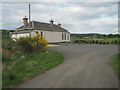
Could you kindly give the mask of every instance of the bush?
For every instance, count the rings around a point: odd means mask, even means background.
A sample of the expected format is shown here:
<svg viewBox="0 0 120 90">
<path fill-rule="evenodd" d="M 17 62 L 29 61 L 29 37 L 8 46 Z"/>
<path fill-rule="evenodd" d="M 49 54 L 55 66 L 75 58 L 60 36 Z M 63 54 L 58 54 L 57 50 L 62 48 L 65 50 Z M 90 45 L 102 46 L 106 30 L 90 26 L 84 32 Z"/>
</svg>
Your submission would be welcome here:
<svg viewBox="0 0 120 90">
<path fill-rule="evenodd" d="M 37 35 L 33 37 L 34 41 L 33 43 L 32 41 L 32 46 L 34 46 L 37 52 L 38 51 L 44 51 L 47 47 L 48 43 L 44 38 L 39 35 L 41 34 L 37 34 Z"/>
<path fill-rule="evenodd" d="M 11 56 L 6 56 L 3 52 L 2 57 L 2 63 L 6 62 L 11 60 Z"/>
<path fill-rule="evenodd" d="M 90 39 L 89 44 L 92 44 L 92 41 Z"/>
<path fill-rule="evenodd" d="M 25 37 L 21 37 L 20 39 L 17 39 L 17 42 L 21 49 L 22 50 L 25 52 L 32 52 L 36 51 L 34 52 L 43 51 L 47 48 L 48 43 L 44 38 L 39 35 L 41 34 L 37 34 L 37 35 L 33 37 L 29 36 Z"/>
<path fill-rule="evenodd" d="M 86 41 L 86 44 L 89 44 L 89 41 Z"/>
<path fill-rule="evenodd" d="M 113 40 L 111 43 L 112 44 L 114 44 Z"/>
<path fill-rule="evenodd" d="M 92 44 L 92 41 L 91 40 L 87 40 L 88 45 L 89 44 Z"/>
<path fill-rule="evenodd" d="M 95 44 L 98 44 L 98 40 L 97 41 L 96 39 Z"/>
<path fill-rule="evenodd" d="M 82 40 L 82 43 L 85 43 L 85 40 Z"/>
<path fill-rule="evenodd" d="M 75 40 L 75 43 L 79 43 L 79 41 L 77 40 Z"/>
<path fill-rule="evenodd" d="M 30 36 L 26 36 L 28 37 L 22 37 L 19 39 L 17 39 L 17 42 L 21 50 L 25 52 L 33 52 L 34 51 L 33 47 L 34 48 L 31 43 L 34 41 L 32 37 Z"/>
<path fill-rule="evenodd" d="M 90 43 L 95 44 L 95 41 L 93 40 L 90 41 L 92 42 Z"/>
<path fill-rule="evenodd" d="M 15 46 L 16 48 L 16 42 L 8 38 L 9 39 L 3 39 L 2 42 L 2 48 L 6 49 L 11 51 Z"/>
<path fill-rule="evenodd" d="M 105 42 L 108 44 L 109 44 L 109 42 Z"/>
<path fill-rule="evenodd" d="M 103 40 L 103 44 L 106 44 L 105 40 L 104 42 Z"/>
<path fill-rule="evenodd" d="M 120 41 L 118 41 L 119 46 L 120 45 Z"/>
<path fill-rule="evenodd" d="M 114 44 L 118 44 L 118 41 L 116 40 L 115 39 Z"/>
<path fill-rule="evenodd" d="M 101 40 L 100 42 L 99 40 L 99 44 L 102 44 Z"/>
</svg>

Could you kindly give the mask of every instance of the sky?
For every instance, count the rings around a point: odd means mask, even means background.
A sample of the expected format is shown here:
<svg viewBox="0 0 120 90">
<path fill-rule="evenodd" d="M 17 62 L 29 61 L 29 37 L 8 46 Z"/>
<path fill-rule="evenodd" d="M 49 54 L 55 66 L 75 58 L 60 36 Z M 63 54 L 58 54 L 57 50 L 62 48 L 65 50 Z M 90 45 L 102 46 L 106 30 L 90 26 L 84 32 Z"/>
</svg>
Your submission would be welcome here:
<svg viewBox="0 0 120 90">
<path fill-rule="evenodd" d="M 49 2 L 30 2 L 31 6 L 31 20 L 42 22 L 49 23 L 49 20 L 52 19 L 54 20 L 54 24 L 62 23 L 61 24 L 61 26 L 66 29 L 71 33 L 95 33 L 108 34 L 112 33 L 113 34 L 118 33 L 118 2 L 74 2 L 51 2 L 47 1 Z M 23 18 L 24 16 L 28 17 L 28 2 L 3 2 L 2 5 L 2 13 L 1 11 L 2 17 L 2 28 L 0 25 L 0 29 L 15 29 L 20 26 L 23 25 Z"/>
</svg>

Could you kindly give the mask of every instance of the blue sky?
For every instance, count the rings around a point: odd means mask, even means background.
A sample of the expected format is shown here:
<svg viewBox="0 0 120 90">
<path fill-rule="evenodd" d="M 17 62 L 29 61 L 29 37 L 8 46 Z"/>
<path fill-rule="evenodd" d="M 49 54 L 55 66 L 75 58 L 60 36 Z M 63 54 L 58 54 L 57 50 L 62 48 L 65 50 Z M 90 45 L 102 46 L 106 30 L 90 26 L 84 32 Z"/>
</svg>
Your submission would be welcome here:
<svg viewBox="0 0 120 90">
<path fill-rule="evenodd" d="M 58 24 L 60 22 L 64 28 L 68 30 L 72 33 L 103 33 L 107 34 L 112 33 L 118 33 L 118 3 L 116 2 L 71 2 L 67 1 L 69 2 L 31 2 L 31 19 L 35 21 L 37 21 L 49 23 L 49 20 L 52 18 L 54 20 L 54 24 Z M 3 2 L 2 5 L 2 27 L 0 28 L 9 29 L 15 29 L 23 24 L 23 22 L 22 18 L 25 16 L 29 17 L 28 16 L 28 3 L 26 2 Z"/>
</svg>

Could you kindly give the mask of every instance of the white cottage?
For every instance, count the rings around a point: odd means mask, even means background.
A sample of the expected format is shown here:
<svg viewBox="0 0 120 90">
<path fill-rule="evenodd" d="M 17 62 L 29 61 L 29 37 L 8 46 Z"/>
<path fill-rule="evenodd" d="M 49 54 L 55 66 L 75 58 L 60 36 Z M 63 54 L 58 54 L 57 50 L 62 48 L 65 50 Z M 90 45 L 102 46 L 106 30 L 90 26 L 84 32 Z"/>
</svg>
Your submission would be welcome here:
<svg viewBox="0 0 120 90">
<path fill-rule="evenodd" d="M 54 22 L 51 18 L 50 23 L 46 23 L 35 21 L 31 21 L 30 23 L 31 31 L 29 31 L 29 24 L 27 20 L 29 19 L 25 17 L 24 19 L 23 17 L 24 23 L 24 25 L 20 26 L 22 27 L 17 28 L 17 32 L 13 32 L 12 35 L 12 39 L 17 38 L 28 36 L 29 36 L 30 33 L 32 36 L 36 35 L 36 31 L 37 33 L 41 33 L 39 34 L 44 37 L 47 41 L 51 43 L 54 42 L 69 42 L 70 40 L 70 32 L 67 31 L 69 30 L 67 30 L 63 28 L 62 29 L 60 22 L 58 25 L 54 24 Z"/>
</svg>

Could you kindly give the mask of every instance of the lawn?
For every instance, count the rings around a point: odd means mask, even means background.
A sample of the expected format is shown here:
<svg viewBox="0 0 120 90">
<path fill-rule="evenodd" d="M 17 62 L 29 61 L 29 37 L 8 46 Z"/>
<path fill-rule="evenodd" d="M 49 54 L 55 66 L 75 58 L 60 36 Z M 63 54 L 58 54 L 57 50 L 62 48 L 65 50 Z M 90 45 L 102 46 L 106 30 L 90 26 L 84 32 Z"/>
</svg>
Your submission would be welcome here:
<svg viewBox="0 0 120 90">
<path fill-rule="evenodd" d="M 112 66 L 115 72 L 119 79 L 120 81 L 120 65 L 119 67 L 120 63 L 120 60 L 119 62 L 120 58 L 120 53 L 116 55 L 113 57 L 112 64 Z"/>
<path fill-rule="evenodd" d="M 19 47 L 17 46 L 16 42 L 12 41 L 9 37 L 8 35 L 3 35 L 2 42 L 2 49 L 1 47 L 2 51 L 2 87 L 4 88 L 8 88 L 15 87 L 15 86 L 20 84 L 21 83 L 34 77 L 37 75 L 38 75 L 45 72 L 46 71 L 62 63 L 64 59 L 62 55 L 63 54 L 58 53 L 58 52 L 47 49 L 43 51 L 39 52 L 32 52 L 28 53 L 20 51 Z"/>
</svg>

